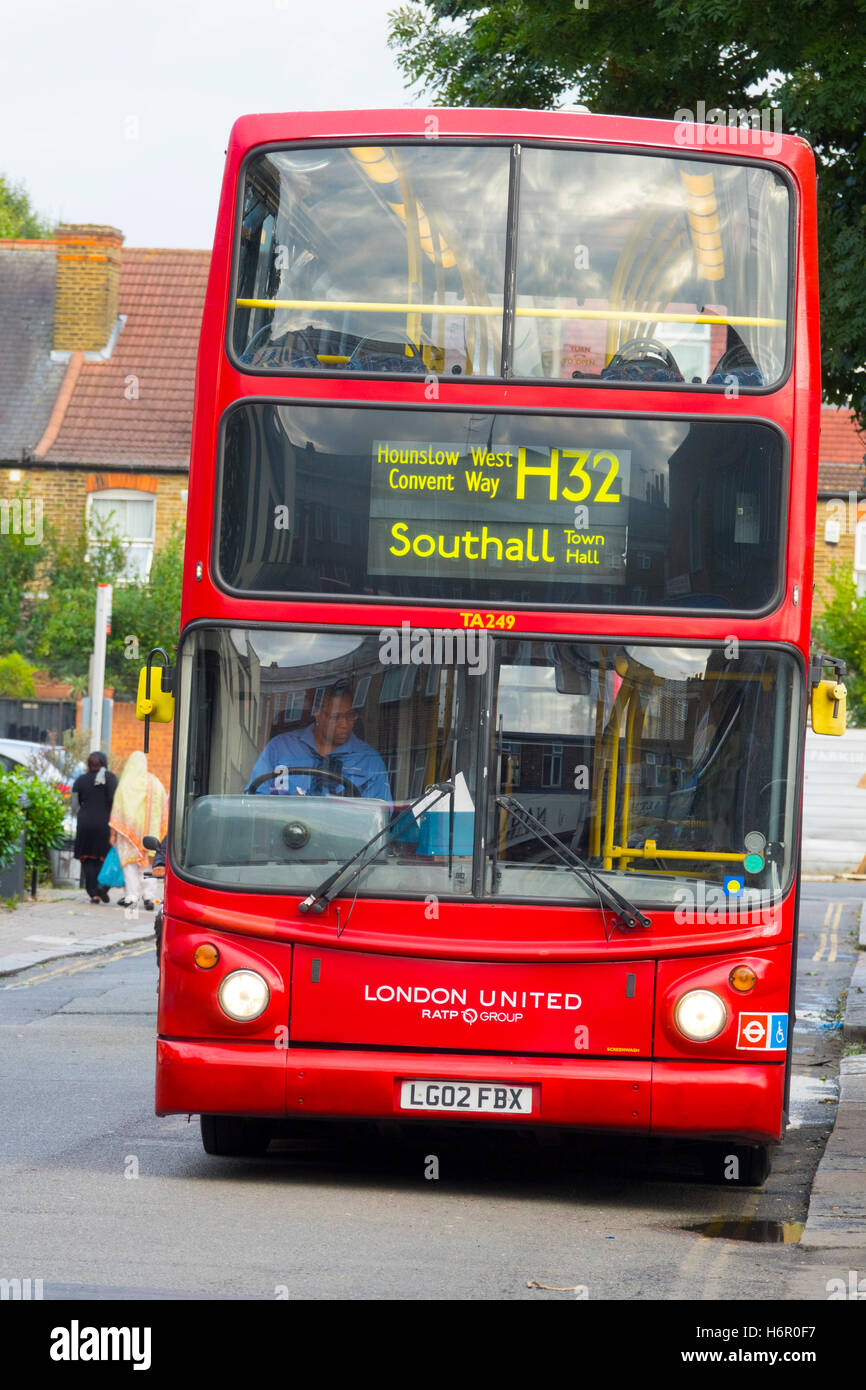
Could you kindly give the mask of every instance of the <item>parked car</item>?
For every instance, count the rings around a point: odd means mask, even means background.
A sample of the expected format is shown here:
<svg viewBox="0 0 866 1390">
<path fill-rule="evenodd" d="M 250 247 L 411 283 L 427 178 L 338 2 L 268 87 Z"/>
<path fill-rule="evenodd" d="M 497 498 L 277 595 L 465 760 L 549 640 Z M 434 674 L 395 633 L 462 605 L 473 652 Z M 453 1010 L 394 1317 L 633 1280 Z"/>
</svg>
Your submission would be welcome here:
<svg viewBox="0 0 866 1390">
<path fill-rule="evenodd" d="M 29 741 L 0 738 L 0 771 L 7 773 L 23 767 L 29 775 L 34 775 L 41 780 L 56 786 L 67 796 L 76 777 L 85 770 L 85 764 L 79 761 L 70 774 L 64 774 L 55 766 L 48 755 L 52 750 L 44 745 Z M 77 817 L 67 811 L 64 824 L 65 833 L 71 841 L 75 837 Z"/>
</svg>

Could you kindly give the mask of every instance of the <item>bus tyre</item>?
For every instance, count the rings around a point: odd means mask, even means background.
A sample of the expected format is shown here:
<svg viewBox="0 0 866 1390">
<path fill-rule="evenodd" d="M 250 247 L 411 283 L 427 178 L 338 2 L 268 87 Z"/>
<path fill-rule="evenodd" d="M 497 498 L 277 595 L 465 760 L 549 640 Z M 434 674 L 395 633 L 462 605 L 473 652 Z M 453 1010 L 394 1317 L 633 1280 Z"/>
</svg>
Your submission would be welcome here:
<svg viewBox="0 0 866 1390">
<path fill-rule="evenodd" d="M 771 1167 L 771 1148 L 767 1145 L 744 1145 L 716 1143 L 707 1146 L 702 1156 L 704 1176 L 707 1182 L 722 1186 L 762 1187 L 769 1175 Z"/>
<path fill-rule="evenodd" d="M 213 1156 L 232 1157 L 264 1156 L 270 1142 L 271 1130 L 267 1121 L 229 1116 L 201 1114 L 200 1119 L 202 1144 L 206 1153 Z"/>
</svg>

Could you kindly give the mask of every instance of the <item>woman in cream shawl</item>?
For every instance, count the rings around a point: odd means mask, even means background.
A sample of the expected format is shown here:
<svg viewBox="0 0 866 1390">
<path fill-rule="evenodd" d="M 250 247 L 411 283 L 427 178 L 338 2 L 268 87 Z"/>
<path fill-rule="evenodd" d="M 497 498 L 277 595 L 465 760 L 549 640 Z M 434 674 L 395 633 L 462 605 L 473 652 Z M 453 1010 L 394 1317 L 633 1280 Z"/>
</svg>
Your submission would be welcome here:
<svg viewBox="0 0 866 1390">
<path fill-rule="evenodd" d="M 144 897 L 143 869 L 146 862 L 146 853 L 142 841 L 147 834 L 162 839 L 167 829 L 167 795 L 161 782 L 148 772 L 146 755 L 136 750 L 128 758 L 119 777 L 111 809 L 110 823 L 124 876 L 125 895 L 120 904 L 127 907 L 136 906 L 141 900 L 146 909 L 152 910 L 154 903 Z"/>
</svg>

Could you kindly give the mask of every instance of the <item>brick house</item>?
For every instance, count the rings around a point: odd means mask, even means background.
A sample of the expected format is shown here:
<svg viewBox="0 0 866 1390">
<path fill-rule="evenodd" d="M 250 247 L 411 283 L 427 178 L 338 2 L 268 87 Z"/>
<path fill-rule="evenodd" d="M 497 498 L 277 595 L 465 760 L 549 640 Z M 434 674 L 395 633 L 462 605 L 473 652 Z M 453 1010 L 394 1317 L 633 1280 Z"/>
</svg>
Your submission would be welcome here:
<svg viewBox="0 0 866 1390">
<path fill-rule="evenodd" d="M 821 424 L 815 562 L 815 614 L 819 613 L 832 593 L 827 581 L 834 570 L 852 575 L 861 594 L 866 593 L 866 436 L 856 430 L 851 412 L 834 407 L 823 406 Z"/>
<path fill-rule="evenodd" d="M 111 524 L 127 545 L 129 574 L 147 576 L 154 553 L 185 518 L 196 351 L 210 256 L 208 251 L 124 248 L 122 234 L 112 226 L 60 225 L 50 241 L 0 241 L 0 493 L 12 497 L 22 485 L 59 533 L 70 535 L 89 526 L 94 516 L 111 517 Z M 141 731 L 130 705 L 115 704 L 111 752 L 116 759 L 141 746 Z M 170 759 L 170 731 L 163 727 L 152 730 L 152 770 L 167 781 Z"/>
</svg>

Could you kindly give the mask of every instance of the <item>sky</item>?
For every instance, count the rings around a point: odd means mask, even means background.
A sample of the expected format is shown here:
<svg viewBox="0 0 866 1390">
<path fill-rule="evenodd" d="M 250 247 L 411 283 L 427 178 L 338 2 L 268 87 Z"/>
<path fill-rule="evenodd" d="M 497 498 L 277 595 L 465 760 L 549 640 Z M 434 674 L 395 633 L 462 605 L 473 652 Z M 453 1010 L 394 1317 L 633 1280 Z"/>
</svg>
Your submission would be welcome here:
<svg viewBox="0 0 866 1390">
<path fill-rule="evenodd" d="M 386 42 L 387 16 L 400 0 L 129 0 L 0 0 L 0 172 L 13 182 L 24 181 L 36 211 L 54 221 L 102 223 L 120 228 L 128 246 L 211 247 L 227 138 L 235 117 L 254 112 L 408 106 L 420 104 L 407 89 Z"/>
</svg>

